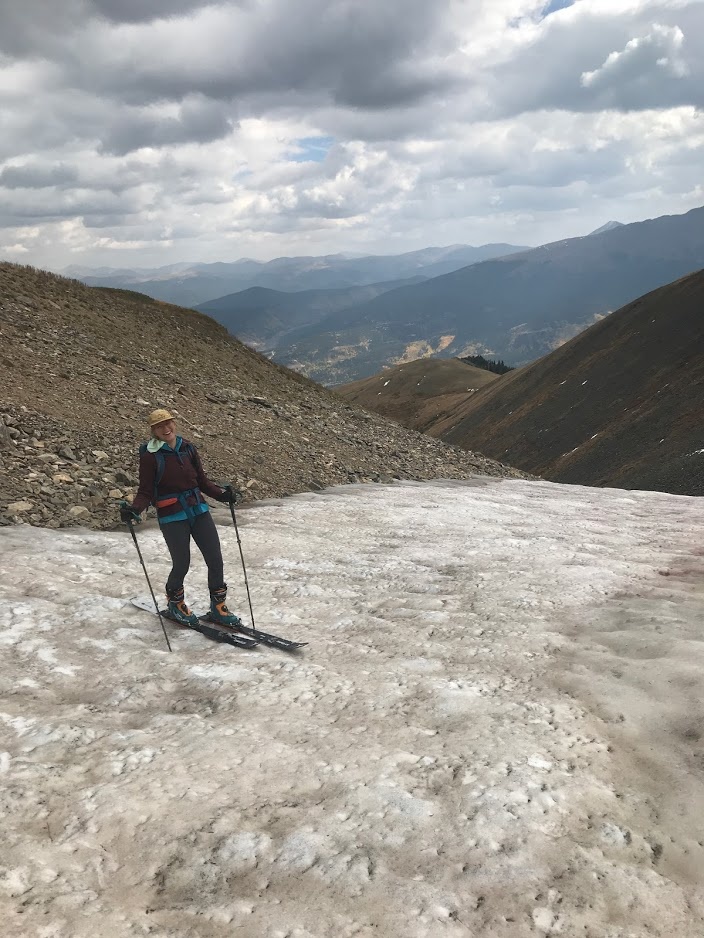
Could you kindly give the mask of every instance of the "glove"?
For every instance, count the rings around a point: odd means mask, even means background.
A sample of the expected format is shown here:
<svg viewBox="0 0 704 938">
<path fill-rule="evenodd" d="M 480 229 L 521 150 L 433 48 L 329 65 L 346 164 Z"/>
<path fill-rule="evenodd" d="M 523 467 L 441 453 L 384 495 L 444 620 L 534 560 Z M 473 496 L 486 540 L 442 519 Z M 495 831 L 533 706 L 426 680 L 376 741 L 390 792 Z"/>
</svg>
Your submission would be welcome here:
<svg viewBox="0 0 704 938">
<path fill-rule="evenodd" d="M 121 521 L 126 524 L 133 523 L 139 523 L 141 519 L 139 514 L 131 508 L 127 501 L 123 500 L 120 503 L 120 508 L 119 512 Z"/>
<path fill-rule="evenodd" d="M 227 504 L 234 505 L 243 498 L 242 493 L 238 490 L 233 488 L 232 485 L 228 484 L 224 488 L 222 493 L 217 498 L 218 501 Z"/>
</svg>

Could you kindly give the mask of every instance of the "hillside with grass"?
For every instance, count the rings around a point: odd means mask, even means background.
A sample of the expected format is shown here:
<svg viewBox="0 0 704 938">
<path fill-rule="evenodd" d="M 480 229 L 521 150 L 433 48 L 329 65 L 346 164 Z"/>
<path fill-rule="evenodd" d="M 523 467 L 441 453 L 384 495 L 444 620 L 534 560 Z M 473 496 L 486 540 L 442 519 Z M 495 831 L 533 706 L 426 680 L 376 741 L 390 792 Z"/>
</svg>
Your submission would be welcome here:
<svg viewBox="0 0 704 938">
<path fill-rule="evenodd" d="M 686 495 L 704 495 L 704 269 L 652 292 L 623 307 L 541 360 L 501 377 L 437 420 L 428 431 L 448 442 L 482 452 L 558 482 L 657 490 Z"/>
<path fill-rule="evenodd" d="M 497 379 L 498 375 L 456 359 L 424 358 L 393 367 L 369 378 L 335 387 L 334 391 L 349 401 L 389 418 L 407 427 L 433 435 L 433 427 L 442 416 L 452 412 L 480 389 Z"/>
</svg>

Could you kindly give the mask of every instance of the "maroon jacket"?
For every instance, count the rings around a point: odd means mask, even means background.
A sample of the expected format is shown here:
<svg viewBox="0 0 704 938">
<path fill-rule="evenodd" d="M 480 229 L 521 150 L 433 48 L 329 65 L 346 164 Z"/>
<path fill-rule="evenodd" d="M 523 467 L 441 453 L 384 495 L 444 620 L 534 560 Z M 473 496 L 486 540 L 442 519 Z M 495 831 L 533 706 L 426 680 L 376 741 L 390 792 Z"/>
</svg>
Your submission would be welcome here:
<svg viewBox="0 0 704 938">
<path fill-rule="evenodd" d="M 197 488 L 204 494 L 216 498 L 222 494 L 223 489 L 208 479 L 204 472 L 200 457 L 194 445 L 177 437 L 176 452 L 164 455 L 164 471 L 157 488 L 157 498 L 163 498 Z M 139 487 L 131 508 L 139 514 L 153 503 L 155 495 L 154 487 L 157 470 L 157 456 L 145 449 L 140 452 L 139 469 Z M 183 510 L 178 500 L 175 504 L 157 509 L 158 517 L 165 517 Z M 190 496 L 187 504 L 194 505 L 198 503 L 196 496 Z M 192 458 L 188 452 L 188 447 L 192 447 Z"/>
</svg>

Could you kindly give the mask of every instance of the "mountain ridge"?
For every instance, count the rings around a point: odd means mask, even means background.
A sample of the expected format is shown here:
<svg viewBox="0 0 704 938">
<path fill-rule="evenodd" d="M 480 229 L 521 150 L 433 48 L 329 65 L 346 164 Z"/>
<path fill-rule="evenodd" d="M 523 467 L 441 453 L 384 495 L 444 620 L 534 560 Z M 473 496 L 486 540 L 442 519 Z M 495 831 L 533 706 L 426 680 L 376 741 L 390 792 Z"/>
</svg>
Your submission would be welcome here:
<svg viewBox="0 0 704 938">
<path fill-rule="evenodd" d="M 613 310 L 643 294 L 704 265 L 704 207 L 679 215 L 670 215 L 617 227 L 596 235 L 557 241 L 540 247 L 483 261 L 412 286 L 398 288 L 291 334 L 288 349 L 276 349 L 275 359 L 321 382 L 334 385 L 369 376 L 409 356 L 409 347 L 420 347 L 447 358 L 479 353 L 517 366 L 539 358 Z"/>
<path fill-rule="evenodd" d="M 603 225 L 593 231 L 589 233 L 589 236 L 597 235 L 616 228 L 622 227 L 623 223 L 614 220 L 610 220 Z"/>
<path fill-rule="evenodd" d="M 463 245 L 425 248 L 396 255 L 368 255 L 353 257 L 342 254 L 281 257 L 265 262 L 242 259 L 232 262 L 177 264 L 159 268 L 145 268 L 142 272 L 129 268 L 99 276 L 83 274 L 79 278 L 90 286 L 110 286 L 141 291 L 155 298 L 185 306 L 194 306 L 255 286 L 294 292 L 302 290 L 346 288 L 391 280 L 398 280 L 417 275 L 434 276 L 486 258 L 525 249 L 520 246 L 504 244 L 489 244 L 479 246 Z"/>
<path fill-rule="evenodd" d="M 311 326 L 333 313 L 400 286 L 422 281 L 422 275 L 405 280 L 325 290 L 309 290 L 293 293 L 256 286 L 199 305 L 193 308 L 210 316 L 223 325 L 229 332 L 255 349 L 269 351 L 283 341 L 292 329 Z"/>
</svg>

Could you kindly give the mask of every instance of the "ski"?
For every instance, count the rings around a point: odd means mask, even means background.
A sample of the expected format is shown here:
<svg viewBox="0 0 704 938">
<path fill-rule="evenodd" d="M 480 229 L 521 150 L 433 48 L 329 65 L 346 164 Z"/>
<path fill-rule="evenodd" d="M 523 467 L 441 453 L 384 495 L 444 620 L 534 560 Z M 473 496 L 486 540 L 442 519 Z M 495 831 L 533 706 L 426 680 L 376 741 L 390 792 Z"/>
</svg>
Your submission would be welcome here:
<svg viewBox="0 0 704 938">
<path fill-rule="evenodd" d="M 270 633 L 262 631 L 258 629 L 246 626 L 239 621 L 238 625 L 230 626 L 220 626 L 223 628 L 232 628 L 237 633 L 241 633 L 257 643 L 277 648 L 286 651 L 295 651 L 307 645 L 307 642 L 298 642 Z M 203 622 L 213 622 L 210 618 L 210 613 L 199 615 L 199 619 Z"/>
<path fill-rule="evenodd" d="M 160 613 L 163 618 L 173 621 L 183 627 L 192 629 L 217 642 L 228 644 L 238 648 L 253 649 L 259 644 L 255 638 L 238 634 L 223 627 L 208 625 L 199 620 L 199 625 L 185 625 L 173 617 L 168 611 L 161 609 Z M 138 598 L 130 600 L 133 606 L 156 615 L 154 604 L 151 600 Z"/>
</svg>

